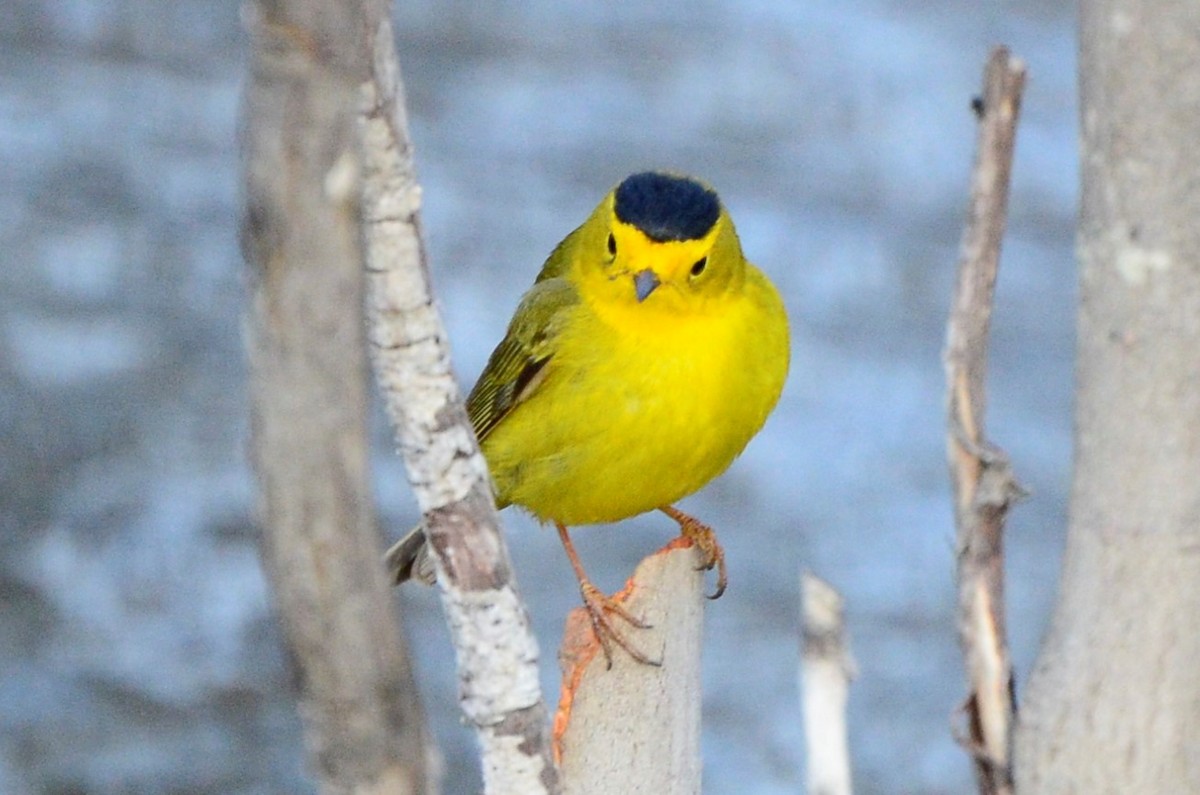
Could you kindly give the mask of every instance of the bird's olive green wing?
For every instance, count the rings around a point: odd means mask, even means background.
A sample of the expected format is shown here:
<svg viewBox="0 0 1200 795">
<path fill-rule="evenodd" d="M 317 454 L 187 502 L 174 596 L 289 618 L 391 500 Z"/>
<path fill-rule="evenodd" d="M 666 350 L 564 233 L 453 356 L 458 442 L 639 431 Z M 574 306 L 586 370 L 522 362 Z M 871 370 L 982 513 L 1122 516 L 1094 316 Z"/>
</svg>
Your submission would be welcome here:
<svg viewBox="0 0 1200 795">
<path fill-rule="evenodd" d="M 534 283 L 540 283 L 548 279 L 563 278 L 568 276 L 567 271 L 571 258 L 571 254 L 582 233 L 583 226 L 575 229 L 558 244 L 545 261 Z"/>
<path fill-rule="evenodd" d="M 564 278 L 546 278 L 539 280 L 521 301 L 504 339 L 496 348 L 467 400 L 467 410 L 477 435 L 481 441 L 518 405 L 534 393 L 547 374 L 547 368 L 555 351 L 558 337 L 570 309 L 579 303 L 578 294 L 572 285 Z"/>
</svg>

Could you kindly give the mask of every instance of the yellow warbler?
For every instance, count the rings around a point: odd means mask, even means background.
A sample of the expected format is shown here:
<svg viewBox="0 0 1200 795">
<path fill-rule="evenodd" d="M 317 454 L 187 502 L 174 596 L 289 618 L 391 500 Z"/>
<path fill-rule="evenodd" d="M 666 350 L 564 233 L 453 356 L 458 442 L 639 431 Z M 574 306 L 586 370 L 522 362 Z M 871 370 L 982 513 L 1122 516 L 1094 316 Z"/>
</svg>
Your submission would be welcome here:
<svg viewBox="0 0 1200 795">
<path fill-rule="evenodd" d="M 724 555 L 711 529 L 670 506 L 722 473 L 758 431 L 778 400 L 789 367 L 788 325 L 782 300 L 766 276 L 745 259 L 731 218 L 712 189 L 689 177 L 646 171 L 628 177 L 609 193 L 586 221 L 556 247 L 520 303 L 506 333 L 469 396 L 466 406 L 490 469 L 498 506 L 518 505 L 543 521 L 554 522 L 578 579 L 592 624 L 608 655 L 610 637 L 639 660 L 646 661 L 610 624 L 610 612 L 637 626 L 645 626 L 590 583 L 565 529 L 570 525 L 613 522 L 659 508 L 673 518 L 703 553 L 705 568 L 720 567 L 716 598 L 726 585 Z M 399 583 L 412 576 L 431 582 L 433 572 L 419 527 L 388 551 L 388 565 Z"/>
</svg>

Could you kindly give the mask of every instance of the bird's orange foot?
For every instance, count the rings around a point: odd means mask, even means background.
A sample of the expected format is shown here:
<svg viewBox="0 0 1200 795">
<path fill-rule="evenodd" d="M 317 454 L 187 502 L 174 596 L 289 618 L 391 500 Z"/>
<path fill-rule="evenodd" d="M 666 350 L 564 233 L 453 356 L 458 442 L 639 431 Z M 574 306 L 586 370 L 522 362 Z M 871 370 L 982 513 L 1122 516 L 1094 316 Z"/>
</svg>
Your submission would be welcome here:
<svg viewBox="0 0 1200 795">
<path fill-rule="evenodd" d="M 660 509 L 679 524 L 682 536 L 692 542 L 702 555 L 701 570 L 711 570 L 717 568 L 718 578 L 715 592 L 707 597 L 714 600 L 718 598 L 726 591 L 728 576 L 724 552 L 713 529 L 693 517 L 678 510 L 671 506 L 667 506 Z"/>
<path fill-rule="evenodd" d="M 587 611 L 593 630 L 604 652 L 608 668 L 612 668 L 612 651 L 611 644 L 614 642 L 639 663 L 654 666 L 661 666 L 661 661 L 654 660 L 636 648 L 615 627 L 610 616 L 618 617 L 633 627 L 639 629 L 649 629 L 650 625 L 632 614 L 617 600 L 605 594 L 587 579 L 580 582 L 584 606 Z"/>
</svg>

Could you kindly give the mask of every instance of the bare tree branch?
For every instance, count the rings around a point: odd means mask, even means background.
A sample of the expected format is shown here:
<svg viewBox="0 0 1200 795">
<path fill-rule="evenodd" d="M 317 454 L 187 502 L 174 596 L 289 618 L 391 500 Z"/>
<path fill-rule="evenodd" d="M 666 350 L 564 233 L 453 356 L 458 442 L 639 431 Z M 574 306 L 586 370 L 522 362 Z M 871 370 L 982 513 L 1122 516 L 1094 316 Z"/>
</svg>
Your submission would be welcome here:
<svg viewBox="0 0 1200 795">
<path fill-rule="evenodd" d="M 370 485 L 367 436 L 368 370 L 362 315 L 364 281 L 358 228 L 357 89 L 367 67 L 361 48 L 360 3 L 332 4 L 324 0 L 249 3 L 247 9 L 252 59 L 243 108 L 244 247 L 253 285 L 248 327 L 253 429 L 251 449 L 260 489 L 263 559 L 295 672 L 309 756 L 322 793 L 413 795 L 426 792 L 424 723 L 387 579 L 377 563 L 381 546 Z"/>
<path fill-rule="evenodd" d="M 842 597 L 832 586 L 809 572 L 801 574 L 802 628 L 801 688 L 807 758 L 807 792 L 811 795 L 851 795 L 852 782 L 846 714 L 849 684 L 856 674 L 844 622 L 844 606 Z"/>
<path fill-rule="evenodd" d="M 454 380 L 444 326 L 432 293 L 419 219 L 420 191 L 415 175 L 398 61 L 385 4 L 379 3 L 367 28 L 372 77 L 364 85 L 361 133 L 364 171 L 363 220 L 367 253 L 369 334 L 376 372 L 416 497 L 424 514 L 424 527 L 433 551 L 440 593 L 456 650 L 463 713 L 476 730 L 482 746 L 485 789 L 489 793 L 558 793 L 558 774 L 551 760 L 547 717 L 538 681 L 538 647 L 517 589 L 496 514 L 486 466 Z"/>
<path fill-rule="evenodd" d="M 1021 493 L 1004 452 L 988 443 L 984 430 L 986 351 L 995 282 L 1004 228 L 1017 120 L 1025 75 L 1024 64 L 1001 46 L 992 51 L 985 72 L 984 95 L 976 104 L 980 122 L 967 225 L 964 234 L 944 357 L 948 389 L 948 456 L 954 491 L 960 640 L 966 664 L 969 692 L 964 705 L 969 728 L 965 743 L 973 755 L 979 792 L 989 795 L 1012 793 L 1011 738 L 1015 709 L 1012 673 L 1007 645 L 1003 602 L 1003 523 L 1011 502 Z"/>
<path fill-rule="evenodd" d="M 555 725 L 555 750 L 560 759 L 565 792 L 569 795 L 599 795 L 643 792 L 676 795 L 699 795 L 701 780 L 700 739 L 701 715 L 701 643 L 703 620 L 703 574 L 697 567 L 698 557 L 690 542 L 680 537 L 642 561 L 618 598 L 631 613 L 652 625 L 648 629 L 632 630 L 630 641 L 662 665 L 648 666 L 623 653 L 615 654 L 609 669 L 584 607 L 574 609 L 568 617 L 560 658 L 563 669 L 563 683 Z"/>
</svg>

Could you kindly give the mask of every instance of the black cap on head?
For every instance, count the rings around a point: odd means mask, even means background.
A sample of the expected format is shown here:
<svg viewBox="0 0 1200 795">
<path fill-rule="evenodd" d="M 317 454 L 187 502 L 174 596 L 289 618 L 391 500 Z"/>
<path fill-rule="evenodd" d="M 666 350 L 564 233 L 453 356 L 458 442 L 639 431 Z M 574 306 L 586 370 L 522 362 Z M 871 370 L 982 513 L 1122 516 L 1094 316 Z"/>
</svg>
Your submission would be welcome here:
<svg viewBox="0 0 1200 795">
<path fill-rule="evenodd" d="M 712 228 L 720 215 L 720 205 L 716 193 L 691 179 L 655 172 L 642 172 L 626 178 L 615 191 L 614 210 L 618 219 L 639 229 L 649 238 L 658 242 L 692 240 L 703 238 Z"/>
</svg>

